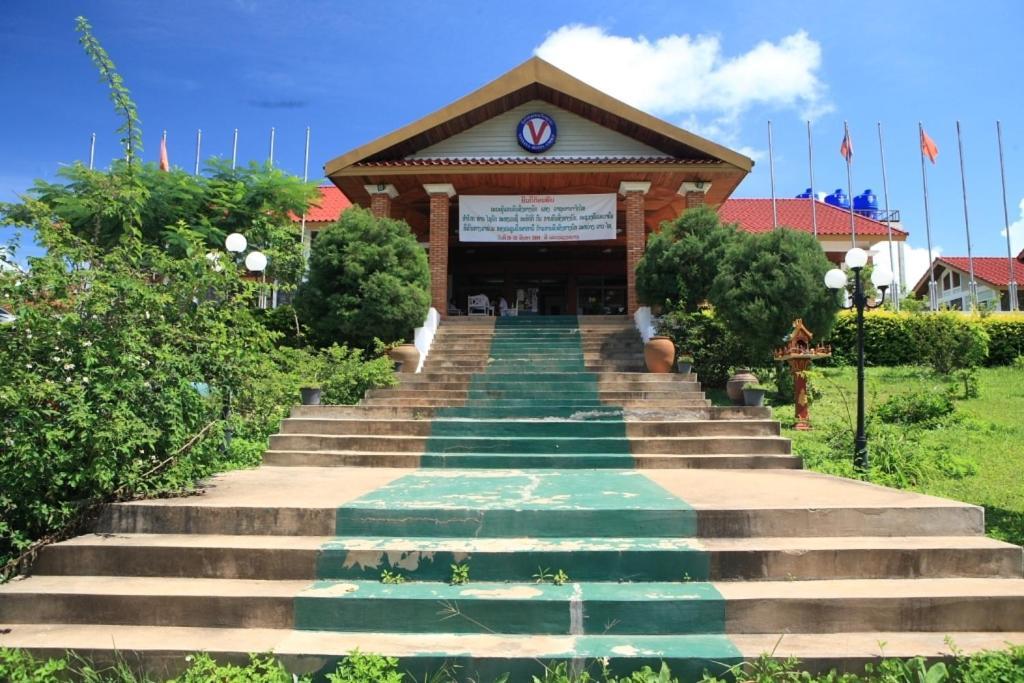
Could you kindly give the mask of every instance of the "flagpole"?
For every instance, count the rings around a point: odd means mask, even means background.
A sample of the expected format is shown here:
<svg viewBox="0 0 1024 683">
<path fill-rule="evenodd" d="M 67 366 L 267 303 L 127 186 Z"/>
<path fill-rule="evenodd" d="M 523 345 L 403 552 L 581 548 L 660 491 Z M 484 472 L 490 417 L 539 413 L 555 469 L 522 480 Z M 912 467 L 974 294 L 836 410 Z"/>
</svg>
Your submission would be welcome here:
<svg viewBox="0 0 1024 683">
<path fill-rule="evenodd" d="M 275 132 L 275 127 L 272 127 L 270 133 L 269 158 L 269 163 L 272 167 L 274 160 L 274 154 Z"/>
<path fill-rule="evenodd" d="M 90 149 L 89 156 L 89 169 L 94 170 L 95 145 L 96 141 L 96 134 L 94 131 L 91 135 Z"/>
<path fill-rule="evenodd" d="M 935 311 L 938 309 L 937 287 L 934 276 L 934 265 L 932 245 L 930 230 L 930 219 L 927 178 L 925 162 L 924 145 L 924 136 L 923 125 L 919 121 L 919 141 L 922 175 L 924 206 L 928 255 L 929 281 L 929 304 L 930 310 Z"/>
<path fill-rule="evenodd" d="M 201 129 L 197 129 L 196 146 L 195 164 L 194 169 L 194 175 L 198 176 L 200 168 L 200 161 L 201 147 L 202 133 Z"/>
<path fill-rule="evenodd" d="M 767 126 L 768 134 L 769 160 L 772 210 L 773 216 L 773 228 L 778 228 L 778 217 L 775 186 L 775 174 L 773 152 L 772 123 L 769 119 Z"/>
<path fill-rule="evenodd" d="M 308 125 L 306 128 L 305 144 L 303 181 L 308 183 L 308 172 L 310 141 L 310 128 Z M 308 250 L 306 244 L 306 212 L 304 211 L 301 220 L 300 245 L 302 245 L 304 255 L 308 260 Z"/>
<path fill-rule="evenodd" d="M 238 136 L 238 130 L 239 129 L 235 128 L 233 134 L 232 153 L 231 168 L 233 171 L 236 167 L 237 158 Z"/>
<path fill-rule="evenodd" d="M 850 147 L 849 154 L 845 155 L 848 179 L 848 198 L 850 210 L 850 223 L 852 244 L 853 248 L 857 246 L 857 241 L 854 210 L 853 205 L 852 178 L 852 141 L 849 136 L 848 123 L 844 119 L 844 138 Z"/>
<path fill-rule="evenodd" d="M 816 218 L 816 202 L 817 200 L 814 181 L 813 166 L 813 155 L 812 142 L 811 123 L 808 119 L 807 124 L 809 172 L 811 196 L 812 232 L 816 239 L 818 235 L 818 230 Z"/>
<path fill-rule="evenodd" d="M 974 268 L 968 212 L 968 204 L 965 175 L 963 145 L 962 145 L 960 121 L 958 119 L 956 124 L 961 176 L 964 212 L 965 230 L 967 242 L 968 261 L 970 281 L 969 282 L 969 295 L 971 302 L 971 310 L 975 310 L 978 304 L 977 297 L 977 291 Z"/>
<path fill-rule="evenodd" d="M 892 277 L 892 295 L 891 300 L 895 311 L 899 311 L 900 305 L 900 298 L 902 293 L 901 282 L 897 282 L 893 237 L 889 205 L 889 198 L 887 184 L 882 127 L 880 121 L 877 122 L 884 200 L 886 217 L 885 221 L 887 229 L 890 266 L 890 273 Z M 901 272 L 899 280 L 903 279 Z"/>
<path fill-rule="evenodd" d="M 1009 269 L 1008 297 L 1009 301 L 1009 311 L 1018 311 L 1018 287 L 1015 277 L 1015 261 L 1012 253 L 1010 229 L 1010 223 L 1008 213 L 1006 184 L 1001 127 L 1001 122 L 997 120 L 996 125 L 1001 177 L 1005 232 L 1006 232 L 1007 254 Z"/>
</svg>

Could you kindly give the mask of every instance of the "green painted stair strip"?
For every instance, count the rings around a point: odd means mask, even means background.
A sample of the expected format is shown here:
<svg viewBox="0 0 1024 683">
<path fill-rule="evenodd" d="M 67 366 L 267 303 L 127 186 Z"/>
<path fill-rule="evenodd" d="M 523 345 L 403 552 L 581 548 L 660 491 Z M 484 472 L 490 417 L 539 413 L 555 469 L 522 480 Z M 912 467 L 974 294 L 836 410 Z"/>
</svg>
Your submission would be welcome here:
<svg viewBox="0 0 1024 683">
<path fill-rule="evenodd" d="M 470 563 L 474 580 L 527 582 L 543 568 L 556 573 L 560 568 L 575 580 L 616 582 L 707 580 L 710 572 L 709 555 L 694 539 L 633 537 L 627 538 L 563 537 L 520 539 L 510 542 L 499 539 L 364 537 L 357 539 L 331 541 L 322 547 L 317 559 L 316 576 L 323 579 L 378 580 L 384 570 L 414 581 L 447 581 L 451 576 L 451 564 Z"/>
<path fill-rule="evenodd" d="M 710 583 L 573 583 L 560 586 L 531 583 L 473 583 L 455 586 L 438 583 L 410 583 L 390 585 L 367 581 L 318 581 L 296 598 L 302 620 L 295 625 L 298 630 L 361 631 L 536 634 L 684 634 L 720 632 L 724 629 L 725 611 L 723 598 Z"/>
<path fill-rule="evenodd" d="M 484 469 L 443 471 L 422 469 L 398 479 L 338 509 L 336 533 L 346 535 L 456 536 L 485 537 L 550 537 L 554 536 L 621 537 L 638 536 L 693 537 L 696 533 L 696 513 L 690 506 L 635 470 L 598 469 L 586 470 L 545 469 L 497 471 Z"/>
</svg>

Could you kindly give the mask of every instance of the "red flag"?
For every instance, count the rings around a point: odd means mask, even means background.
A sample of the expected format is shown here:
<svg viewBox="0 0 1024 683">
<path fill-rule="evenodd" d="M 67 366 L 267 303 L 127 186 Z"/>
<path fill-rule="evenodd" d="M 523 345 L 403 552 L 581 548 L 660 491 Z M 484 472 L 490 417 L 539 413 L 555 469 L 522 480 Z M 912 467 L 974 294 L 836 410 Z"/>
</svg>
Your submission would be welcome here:
<svg viewBox="0 0 1024 683">
<path fill-rule="evenodd" d="M 166 138 L 162 138 L 160 145 L 160 155 L 159 166 L 160 170 L 165 171 L 169 171 L 169 162 L 166 144 Z"/>
<path fill-rule="evenodd" d="M 921 141 L 920 139 L 922 153 L 929 158 L 933 165 L 936 163 L 936 159 L 939 153 L 939 149 L 935 143 L 927 134 L 922 127 L 920 130 Z"/>
<path fill-rule="evenodd" d="M 853 147 L 851 138 L 847 129 L 844 133 L 844 137 L 840 149 L 841 154 L 849 163 L 852 159 L 853 153 Z"/>
</svg>

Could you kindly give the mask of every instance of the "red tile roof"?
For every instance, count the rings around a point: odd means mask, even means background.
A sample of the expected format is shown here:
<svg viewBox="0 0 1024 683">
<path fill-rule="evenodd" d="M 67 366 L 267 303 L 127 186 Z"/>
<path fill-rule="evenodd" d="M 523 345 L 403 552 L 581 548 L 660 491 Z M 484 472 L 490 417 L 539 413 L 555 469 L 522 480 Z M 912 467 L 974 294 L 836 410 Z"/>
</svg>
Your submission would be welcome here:
<svg viewBox="0 0 1024 683">
<path fill-rule="evenodd" d="M 1008 287 L 1010 279 L 1010 263 L 1006 257 L 973 257 L 975 278 L 998 287 Z M 970 272 L 969 258 L 965 257 L 947 257 L 943 256 L 935 258 L 936 264 L 942 263 L 958 270 L 966 274 Z M 1019 282 L 1024 279 L 1024 265 L 1015 262 L 1014 267 L 1015 279 Z M 927 271 L 921 280 L 927 282 Z"/>
<path fill-rule="evenodd" d="M 320 200 L 312 202 L 306 215 L 307 223 L 327 223 L 336 221 L 344 210 L 352 206 L 350 201 L 335 185 L 323 185 L 318 188 L 320 193 Z M 292 220 L 297 222 L 301 220 L 300 216 L 293 215 Z"/>
<path fill-rule="evenodd" d="M 723 222 L 736 223 L 746 232 L 770 232 L 774 228 L 771 198 L 738 199 L 727 199 L 717 210 Z M 781 198 L 776 200 L 779 225 L 807 232 L 813 232 L 811 202 L 807 199 Z M 816 216 L 819 235 L 850 236 L 850 212 L 816 200 Z M 884 223 L 855 214 L 855 224 L 858 235 L 887 237 L 888 229 Z M 909 234 L 905 231 L 893 228 L 893 238 L 902 242 Z"/>
<path fill-rule="evenodd" d="M 442 166 L 533 165 L 600 164 L 627 165 L 632 164 L 688 164 L 716 164 L 718 160 L 704 159 L 682 159 L 669 156 L 633 156 L 611 157 L 594 156 L 596 157 L 457 157 L 435 158 L 411 158 L 387 161 L 363 162 L 352 165 L 361 168 Z"/>
</svg>

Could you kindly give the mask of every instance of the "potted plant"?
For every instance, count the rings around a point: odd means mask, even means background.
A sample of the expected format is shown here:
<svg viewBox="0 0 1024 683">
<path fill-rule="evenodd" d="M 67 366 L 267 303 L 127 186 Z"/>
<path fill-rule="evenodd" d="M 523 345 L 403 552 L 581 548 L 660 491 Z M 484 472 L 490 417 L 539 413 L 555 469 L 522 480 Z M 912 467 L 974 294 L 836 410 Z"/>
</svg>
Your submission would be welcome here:
<svg viewBox="0 0 1024 683">
<path fill-rule="evenodd" d="M 321 405 L 322 384 L 326 375 L 327 367 L 325 361 L 318 351 L 307 351 L 298 365 L 297 371 L 301 379 L 300 390 L 301 405 Z"/>
<path fill-rule="evenodd" d="M 769 388 L 762 385 L 754 383 L 747 383 L 742 387 L 743 401 L 745 406 L 754 407 L 759 407 L 764 405 L 764 397 Z"/>
<path fill-rule="evenodd" d="M 684 352 L 677 357 L 677 371 L 681 374 L 689 374 L 693 371 L 694 358 L 692 354 Z"/>
<path fill-rule="evenodd" d="M 757 376 L 751 372 L 750 368 L 738 368 L 732 375 L 727 382 L 726 387 L 727 394 L 730 399 L 736 405 L 740 405 L 744 404 L 743 389 L 747 384 L 756 384 L 760 381 Z"/>
</svg>

